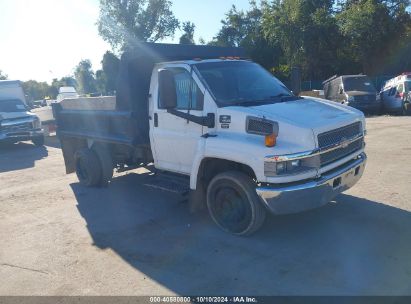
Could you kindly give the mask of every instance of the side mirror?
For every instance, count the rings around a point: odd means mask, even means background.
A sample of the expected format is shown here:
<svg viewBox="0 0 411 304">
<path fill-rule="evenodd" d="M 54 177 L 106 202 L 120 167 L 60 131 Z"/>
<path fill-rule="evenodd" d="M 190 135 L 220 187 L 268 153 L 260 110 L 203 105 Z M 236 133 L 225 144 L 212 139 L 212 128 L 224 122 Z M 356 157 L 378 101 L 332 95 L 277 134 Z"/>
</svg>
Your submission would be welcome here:
<svg viewBox="0 0 411 304">
<path fill-rule="evenodd" d="M 160 108 L 167 109 L 171 109 L 176 108 L 177 104 L 176 84 L 175 83 L 174 74 L 173 72 L 169 70 L 164 69 L 159 71 L 159 84 L 160 104 Z"/>
</svg>

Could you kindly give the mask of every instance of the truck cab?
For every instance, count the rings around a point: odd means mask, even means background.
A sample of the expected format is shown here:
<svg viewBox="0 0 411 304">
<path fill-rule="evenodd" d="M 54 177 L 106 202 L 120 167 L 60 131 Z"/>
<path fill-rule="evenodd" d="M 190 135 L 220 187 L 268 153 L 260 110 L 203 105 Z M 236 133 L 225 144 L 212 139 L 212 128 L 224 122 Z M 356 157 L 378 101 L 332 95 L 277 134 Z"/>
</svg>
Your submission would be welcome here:
<svg viewBox="0 0 411 304">
<path fill-rule="evenodd" d="M 325 205 L 337 195 L 353 186 L 360 178 L 365 168 L 366 158 L 364 151 L 365 122 L 363 113 L 353 108 L 318 98 L 304 98 L 296 96 L 281 82 L 257 64 L 245 59 L 239 49 L 198 46 L 183 46 L 147 44 L 144 49 L 123 56 L 116 101 L 116 111 L 98 111 L 70 110 L 54 105 L 67 173 L 76 171 L 81 183 L 88 186 L 108 185 L 112 175 L 112 168 L 153 162 L 157 174 L 167 173 L 168 178 L 178 180 L 185 176 L 190 193 L 190 203 L 195 207 L 206 207 L 216 224 L 224 230 L 237 235 L 248 235 L 259 229 L 263 223 L 267 213 L 280 214 L 296 213 Z"/>
<path fill-rule="evenodd" d="M 31 113 L 27 104 L 23 90 L 20 81 L 0 81 L 0 142 L 6 142 L 15 143 L 15 142 L 31 140 L 37 146 L 42 146 L 44 143 L 44 136 L 40 120 L 35 114 Z"/>
</svg>

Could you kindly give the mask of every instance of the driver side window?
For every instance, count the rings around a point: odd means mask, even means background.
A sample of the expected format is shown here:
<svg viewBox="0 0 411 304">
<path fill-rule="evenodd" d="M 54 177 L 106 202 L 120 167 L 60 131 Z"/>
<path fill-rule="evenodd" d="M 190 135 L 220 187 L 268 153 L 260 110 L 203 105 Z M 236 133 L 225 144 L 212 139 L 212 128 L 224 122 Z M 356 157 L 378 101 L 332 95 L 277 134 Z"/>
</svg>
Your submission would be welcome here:
<svg viewBox="0 0 411 304">
<path fill-rule="evenodd" d="M 177 101 L 177 105 L 176 109 L 181 110 L 202 110 L 203 108 L 204 96 L 200 89 L 194 80 L 191 75 L 186 69 L 180 68 L 171 68 L 167 70 L 173 71 L 176 88 Z M 161 96 L 159 96 L 159 109 L 161 104 Z"/>
</svg>

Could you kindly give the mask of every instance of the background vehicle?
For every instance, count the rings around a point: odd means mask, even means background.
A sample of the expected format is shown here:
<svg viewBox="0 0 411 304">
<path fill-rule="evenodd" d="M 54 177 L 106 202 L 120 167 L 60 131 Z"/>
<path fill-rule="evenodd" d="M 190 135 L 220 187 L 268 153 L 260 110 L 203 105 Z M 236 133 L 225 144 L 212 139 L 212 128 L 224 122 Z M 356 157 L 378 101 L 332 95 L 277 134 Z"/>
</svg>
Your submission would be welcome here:
<svg viewBox="0 0 411 304">
<path fill-rule="evenodd" d="M 28 107 L 20 81 L 0 81 L 0 142 L 14 142 L 32 140 L 35 145 L 40 146 L 44 144 L 44 137 L 40 119 L 34 114 L 30 112 Z"/>
<path fill-rule="evenodd" d="M 57 96 L 57 102 L 59 102 L 67 98 L 78 98 L 79 96 L 79 95 L 74 87 L 60 87 L 59 89 L 59 93 Z"/>
<path fill-rule="evenodd" d="M 325 98 L 340 103 L 345 104 L 360 110 L 366 113 L 379 113 L 382 107 L 381 102 L 377 96 L 376 90 L 370 79 L 365 75 L 348 75 L 338 76 L 336 75 L 323 82 Z"/>
<path fill-rule="evenodd" d="M 37 101 L 33 101 L 32 103 L 35 108 L 38 108 L 47 106 L 47 104 L 46 100 L 35 100 Z"/>
<path fill-rule="evenodd" d="M 361 177 L 365 167 L 364 139 L 365 127 L 364 115 L 357 110 L 317 98 L 302 98 L 294 95 L 278 80 L 260 66 L 248 60 L 242 60 L 242 49 L 198 46 L 155 44 L 143 44 L 138 48 L 124 54 L 121 60 L 115 110 L 100 110 L 79 108 L 68 107 L 63 103 L 52 104 L 58 127 L 57 132 L 60 139 L 67 173 L 76 172 L 81 184 L 88 186 L 106 186 L 113 176 L 113 168 L 124 170 L 154 163 L 153 171 L 157 173 L 159 188 L 188 194 L 192 209 L 207 207 L 212 218 L 223 230 L 239 235 L 249 235 L 261 227 L 268 211 L 277 214 L 295 213 L 324 205 L 341 192 L 353 186 Z"/>
<path fill-rule="evenodd" d="M 386 82 L 381 90 L 380 94 L 383 104 L 384 109 L 389 112 L 404 114 L 411 113 L 411 108 L 410 103 L 411 103 L 409 94 L 411 91 L 411 73 L 404 73 L 391 79 Z"/>
</svg>

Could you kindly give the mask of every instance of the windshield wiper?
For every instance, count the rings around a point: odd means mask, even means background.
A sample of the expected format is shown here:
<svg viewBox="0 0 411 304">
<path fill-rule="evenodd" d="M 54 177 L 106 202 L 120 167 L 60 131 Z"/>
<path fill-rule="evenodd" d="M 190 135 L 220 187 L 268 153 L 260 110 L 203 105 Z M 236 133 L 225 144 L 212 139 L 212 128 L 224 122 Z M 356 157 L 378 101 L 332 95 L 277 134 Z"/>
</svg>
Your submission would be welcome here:
<svg viewBox="0 0 411 304">
<path fill-rule="evenodd" d="M 237 99 L 237 101 L 231 103 L 226 105 L 227 106 L 252 106 L 270 104 L 288 101 L 302 99 L 302 97 L 287 94 L 283 93 L 281 93 L 273 96 L 269 96 L 265 98 L 261 99 Z"/>
<path fill-rule="evenodd" d="M 270 104 L 274 102 L 272 101 L 274 100 L 266 98 L 268 99 L 254 99 L 239 101 L 231 103 L 230 106 L 252 106 L 257 105 Z"/>
<path fill-rule="evenodd" d="M 282 102 L 298 100 L 303 99 L 302 97 L 288 94 L 284 93 L 280 93 L 280 94 L 272 96 L 269 97 L 272 98 L 279 98 L 281 101 Z"/>
</svg>

